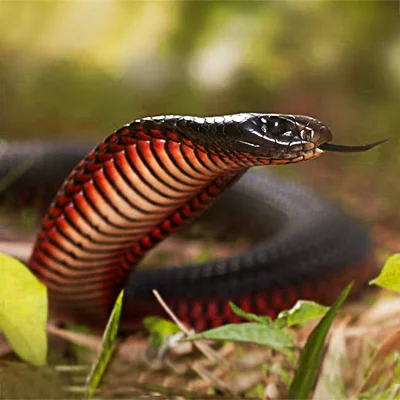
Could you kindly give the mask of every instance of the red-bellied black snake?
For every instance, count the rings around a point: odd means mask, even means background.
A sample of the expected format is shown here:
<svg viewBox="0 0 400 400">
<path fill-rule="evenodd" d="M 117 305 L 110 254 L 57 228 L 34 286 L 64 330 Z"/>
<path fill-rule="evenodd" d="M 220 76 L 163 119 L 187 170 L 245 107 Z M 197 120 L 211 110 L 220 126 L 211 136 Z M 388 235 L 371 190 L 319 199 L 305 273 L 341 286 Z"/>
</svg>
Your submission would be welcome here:
<svg viewBox="0 0 400 400">
<path fill-rule="evenodd" d="M 125 287 L 125 299 L 122 318 L 122 328 L 128 329 L 144 316 L 161 312 L 150 291 L 156 288 L 180 318 L 199 330 L 237 320 L 227 302 L 231 300 L 247 311 L 273 316 L 302 298 L 330 304 L 350 280 L 356 280 L 357 288 L 369 279 L 373 270 L 372 252 L 369 234 L 362 224 L 308 191 L 291 184 L 281 182 L 265 174 L 248 173 L 234 185 L 250 167 L 292 163 L 315 158 L 327 150 L 346 151 L 363 151 L 376 145 L 349 147 L 331 144 L 332 135 L 325 125 L 310 117 L 289 115 L 249 113 L 206 118 L 177 116 L 166 116 L 138 119 L 113 133 L 88 153 L 89 145 L 60 143 L 24 145 L 10 142 L 2 145 L 0 157 L 0 176 L 4 176 L 15 166 L 30 157 L 34 160 L 32 167 L 9 187 L 8 191 L 31 190 L 40 180 L 46 188 L 43 196 L 65 177 L 72 167 L 83 157 L 68 175 L 48 209 L 37 237 L 28 266 L 47 287 L 52 311 L 66 319 L 95 326 L 103 326 L 119 291 Z M 239 255 L 197 265 L 134 270 L 146 253 L 161 241 L 204 212 L 231 185 L 214 206 L 218 213 L 238 218 L 242 226 L 250 224 L 262 234 L 266 223 L 273 227 L 273 233 Z"/>
</svg>

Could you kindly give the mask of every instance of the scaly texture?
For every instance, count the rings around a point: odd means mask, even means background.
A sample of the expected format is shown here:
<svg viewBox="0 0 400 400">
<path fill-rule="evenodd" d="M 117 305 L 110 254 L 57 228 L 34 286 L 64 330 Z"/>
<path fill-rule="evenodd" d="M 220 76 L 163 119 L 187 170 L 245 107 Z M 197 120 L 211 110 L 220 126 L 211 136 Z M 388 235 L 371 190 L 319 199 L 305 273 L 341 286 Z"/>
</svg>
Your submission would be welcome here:
<svg viewBox="0 0 400 400">
<path fill-rule="evenodd" d="M 275 234 L 239 256 L 191 267 L 165 268 L 131 273 L 146 253 L 161 241 L 205 211 L 219 195 L 252 166 L 297 162 L 314 158 L 322 153 L 317 146 L 331 139 L 330 133 L 324 125 L 308 117 L 281 116 L 264 114 L 241 114 L 231 116 L 208 118 L 170 116 L 137 120 L 112 134 L 87 155 L 72 171 L 58 192 L 45 217 L 28 265 L 48 287 L 52 309 L 66 318 L 94 325 L 103 325 L 119 292 L 128 282 L 122 326 L 136 325 L 139 317 L 157 312 L 150 290 L 157 287 L 182 319 L 201 329 L 237 319 L 230 311 L 227 303 L 230 298 L 246 310 L 273 315 L 293 304 L 299 297 L 331 302 L 350 279 L 357 276 L 361 285 L 370 275 L 370 241 L 363 227 L 316 197 L 275 182 L 250 175 L 247 185 L 237 185 L 235 205 L 239 205 L 244 225 L 254 219 L 259 226 L 271 219 L 277 221 Z M 231 209 L 225 201 L 223 209 Z"/>
</svg>

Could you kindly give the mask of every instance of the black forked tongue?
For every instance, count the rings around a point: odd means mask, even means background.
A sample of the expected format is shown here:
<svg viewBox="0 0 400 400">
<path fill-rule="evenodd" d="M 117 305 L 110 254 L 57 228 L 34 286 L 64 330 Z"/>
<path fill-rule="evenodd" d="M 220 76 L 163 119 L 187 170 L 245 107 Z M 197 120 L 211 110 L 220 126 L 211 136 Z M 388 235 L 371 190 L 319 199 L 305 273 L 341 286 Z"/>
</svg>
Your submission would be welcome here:
<svg viewBox="0 0 400 400">
<path fill-rule="evenodd" d="M 361 152 L 369 150 L 387 141 L 387 139 L 373 143 L 364 145 L 356 146 L 339 145 L 330 143 L 325 143 L 318 146 L 318 148 L 319 148 L 325 151 L 342 152 Z"/>
</svg>

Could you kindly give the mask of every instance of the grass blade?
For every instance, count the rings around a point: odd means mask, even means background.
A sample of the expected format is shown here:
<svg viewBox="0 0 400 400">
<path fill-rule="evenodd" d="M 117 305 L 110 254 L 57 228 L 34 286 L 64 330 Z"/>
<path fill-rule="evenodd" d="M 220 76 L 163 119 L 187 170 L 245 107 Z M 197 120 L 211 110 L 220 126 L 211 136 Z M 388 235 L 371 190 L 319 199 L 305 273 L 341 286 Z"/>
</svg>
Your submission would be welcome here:
<svg viewBox="0 0 400 400">
<path fill-rule="evenodd" d="M 301 354 L 298 367 L 289 389 L 288 396 L 289 399 L 297 399 L 295 400 L 307 399 L 314 383 L 321 360 L 325 339 L 335 316 L 338 310 L 342 305 L 351 290 L 352 284 L 350 284 L 341 294 L 335 303 L 321 320 L 309 336 L 306 344 Z"/>
<path fill-rule="evenodd" d="M 87 392 L 87 398 L 90 399 L 93 397 L 95 391 L 98 386 L 109 361 L 113 350 L 115 340 L 117 335 L 122 306 L 123 295 L 124 291 L 121 291 L 116 301 L 103 335 L 101 348 L 96 361 L 92 367 L 91 371 L 87 378 L 86 384 Z"/>
</svg>

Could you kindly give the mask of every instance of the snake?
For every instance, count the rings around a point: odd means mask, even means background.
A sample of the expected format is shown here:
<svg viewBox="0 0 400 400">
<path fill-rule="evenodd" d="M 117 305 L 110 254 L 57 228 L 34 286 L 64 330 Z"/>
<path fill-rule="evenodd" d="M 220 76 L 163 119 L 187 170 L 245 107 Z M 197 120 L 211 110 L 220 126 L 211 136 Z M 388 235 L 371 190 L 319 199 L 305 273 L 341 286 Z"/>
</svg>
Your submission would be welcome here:
<svg viewBox="0 0 400 400">
<path fill-rule="evenodd" d="M 326 304 L 333 302 L 349 281 L 355 281 L 354 290 L 363 286 L 371 277 L 375 269 L 372 243 L 368 229 L 359 221 L 309 190 L 292 183 L 282 181 L 259 169 L 247 171 L 253 167 L 283 165 L 316 159 L 327 151 L 348 152 L 369 150 L 382 142 L 359 146 L 333 145 L 331 130 L 314 117 L 284 114 L 240 113 L 214 117 L 167 115 L 137 119 L 115 131 L 94 147 L 91 143 L 63 141 L 26 143 L 22 142 L 4 142 L 0 148 L 0 177 L 6 176 L 16 166 L 32 160 L 29 168 L 8 186 L 6 193 L 15 198 L 38 192 L 46 210 L 26 266 L 47 286 L 51 314 L 64 321 L 102 328 L 106 323 L 118 294 L 125 288 L 120 330 L 135 329 L 146 315 L 162 315 L 163 311 L 151 292 L 156 289 L 179 319 L 199 331 L 242 320 L 231 309 L 229 302 L 234 302 L 244 311 L 275 317 L 303 298 Z M 146 255 L 162 241 L 196 219 L 209 209 L 216 219 L 223 216 L 230 223 L 235 222 L 234 232 L 253 230 L 259 237 L 249 248 L 234 255 L 197 264 L 136 269 Z"/>
</svg>

